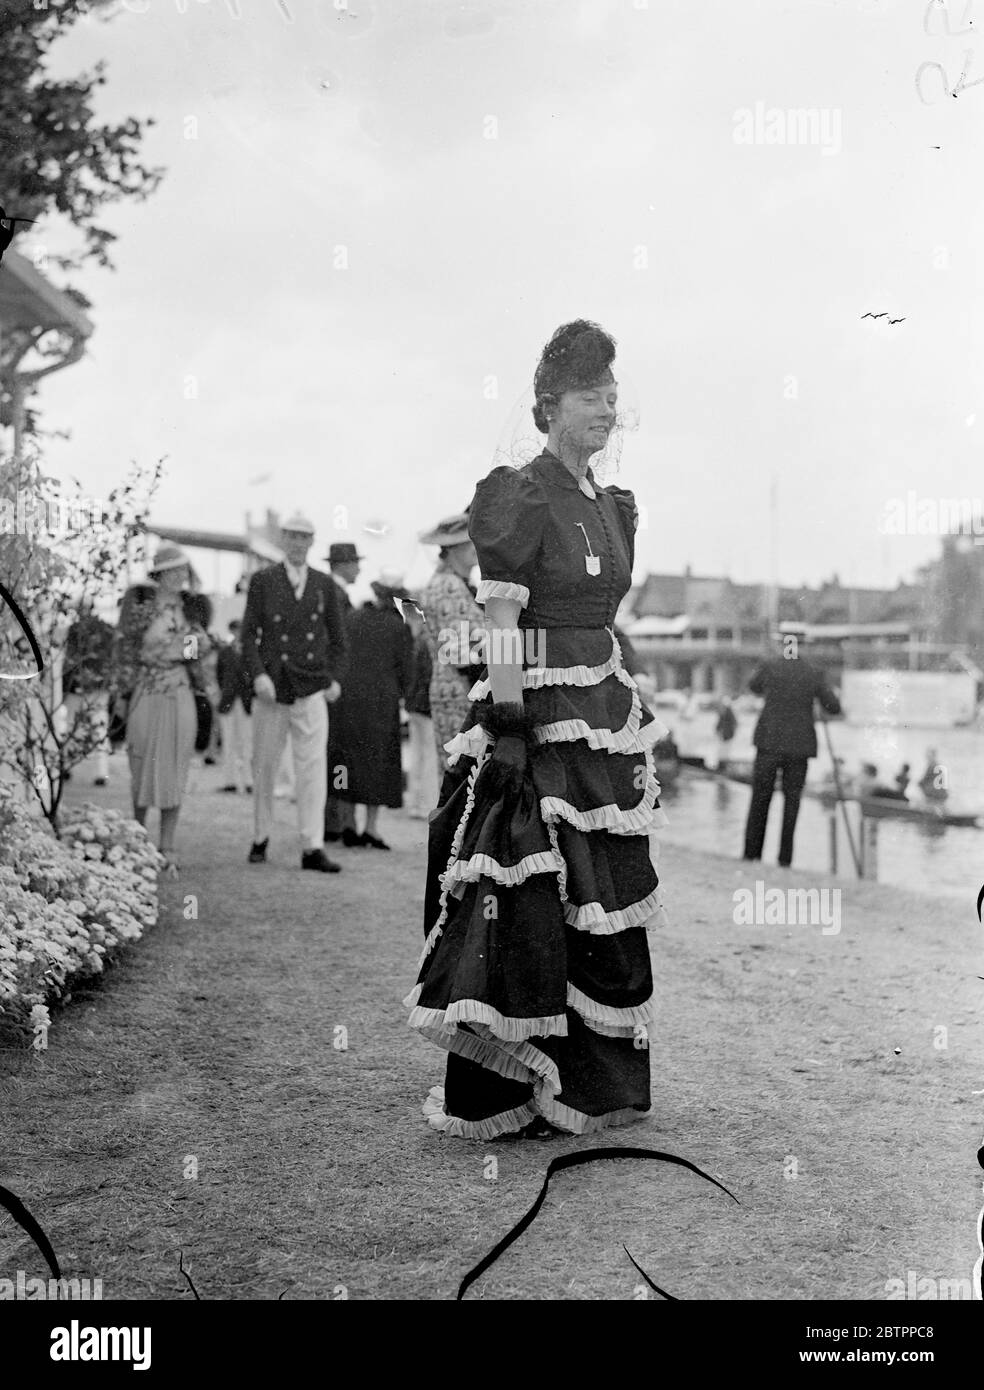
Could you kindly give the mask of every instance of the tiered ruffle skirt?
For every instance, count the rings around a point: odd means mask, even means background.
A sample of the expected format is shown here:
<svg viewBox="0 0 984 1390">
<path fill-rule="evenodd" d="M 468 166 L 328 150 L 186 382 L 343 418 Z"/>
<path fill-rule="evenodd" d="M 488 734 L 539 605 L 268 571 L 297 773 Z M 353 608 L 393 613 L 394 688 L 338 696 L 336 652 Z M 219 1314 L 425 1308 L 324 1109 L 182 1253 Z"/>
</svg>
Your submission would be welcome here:
<svg viewBox="0 0 984 1390">
<path fill-rule="evenodd" d="M 433 1089 L 423 1109 L 433 1127 L 451 1135 L 486 1140 L 521 1128 L 537 1115 L 578 1134 L 643 1117 L 650 1109 L 649 1036 L 654 1019 L 653 984 L 647 928 L 662 920 L 661 894 L 650 848 L 650 833 L 665 824 L 651 747 L 667 732 L 643 705 L 610 629 L 568 629 L 547 632 L 549 664 L 524 671 L 524 701 L 538 725 L 522 789 L 518 794 L 495 794 L 484 772 L 494 744 L 471 712 L 449 748 L 453 764 L 430 824 L 424 948 L 416 986 L 405 1001 L 411 1026 L 449 1052 L 445 1089 Z M 487 678 L 471 688 L 473 703 L 491 699 Z"/>
</svg>

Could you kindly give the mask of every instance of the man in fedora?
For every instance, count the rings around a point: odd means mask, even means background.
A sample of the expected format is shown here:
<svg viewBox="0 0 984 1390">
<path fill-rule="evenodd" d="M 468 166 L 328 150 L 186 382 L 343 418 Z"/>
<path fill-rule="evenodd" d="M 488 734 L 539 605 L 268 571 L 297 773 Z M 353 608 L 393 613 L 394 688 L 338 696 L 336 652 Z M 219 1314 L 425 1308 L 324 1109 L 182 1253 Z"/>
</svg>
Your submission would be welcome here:
<svg viewBox="0 0 984 1390">
<path fill-rule="evenodd" d="M 337 587 L 325 574 L 307 567 L 307 555 L 314 538 L 314 524 L 297 512 L 284 522 L 280 534 L 285 560 L 251 577 L 242 625 L 242 658 L 254 692 L 253 723 L 254 842 L 248 858 L 251 863 L 264 862 L 273 818 L 273 798 L 276 773 L 289 735 L 295 771 L 298 824 L 302 843 L 302 869 L 338 873 L 340 866 L 326 857 L 323 847 L 323 826 L 326 791 L 327 705 L 337 700 L 347 661 L 347 642 Z"/>
<path fill-rule="evenodd" d="M 748 683 L 750 691 L 766 698 L 752 739 L 757 750 L 753 773 L 752 793 L 745 832 L 744 860 L 761 860 L 769 810 L 777 774 L 781 769 L 783 798 L 783 816 L 778 864 L 782 867 L 791 866 L 794 835 L 809 760 L 818 754 L 814 718 L 815 699 L 828 714 L 839 715 L 842 709 L 822 670 L 803 656 L 800 649 L 806 638 L 806 629 L 772 634 L 777 652 L 756 670 Z"/>
<path fill-rule="evenodd" d="M 335 767 L 340 755 L 344 763 L 345 756 L 335 735 L 336 729 L 341 733 L 345 718 L 344 694 L 333 710 L 331 736 L 327 754 L 328 795 L 326 801 L 324 820 L 324 839 L 329 842 L 344 841 L 356 836 L 354 804 L 333 794 Z M 347 591 L 349 586 L 354 583 L 359 573 L 361 560 L 365 558 L 358 554 L 355 544 L 349 542 L 341 543 L 331 543 L 326 558 L 334 584 L 337 589 L 344 619 L 348 618 L 353 606 Z"/>
</svg>

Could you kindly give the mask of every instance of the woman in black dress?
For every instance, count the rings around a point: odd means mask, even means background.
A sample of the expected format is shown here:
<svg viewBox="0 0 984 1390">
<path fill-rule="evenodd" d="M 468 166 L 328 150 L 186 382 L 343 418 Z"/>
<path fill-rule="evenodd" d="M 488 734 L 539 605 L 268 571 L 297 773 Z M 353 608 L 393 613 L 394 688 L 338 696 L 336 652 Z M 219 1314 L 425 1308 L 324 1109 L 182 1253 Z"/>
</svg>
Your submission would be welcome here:
<svg viewBox="0 0 984 1390">
<path fill-rule="evenodd" d="M 407 624 L 393 602 L 410 598 L 405 588 L 373 581 L 376 601 L 350 613 L 346 622 L 351 660 L 345 688 L 344 714 L 330 734 L 329 744 L 330 792 L 339 799 L 366 806 L 366 823 L 363 832 L 343 831 L 343 844 L 389 850 L 389 846 L 376 833 L 380 806 L 399 808 L 402 804 L 402 778 L 399 703 L 411 689 L 413 678 L 413 643 Z"/>
<path fill-rule="evenodd" d="M 547 345 L 536 373 L 534 421 L 548 440 L 543 454 L 522 468 L 497 467 L 479 484 L 468 515 L 482 575 L 477 599 L 486 605 L 488 675 L 477 683 L 431 825 L 425 912 L 426 939 L 416 987 L 407 998 L 411 1026 L 449 1052 L 445 1088 L 434 1088 L 423 1109 L 433 1127 L 450 1135 L 484 1140 L 515 1131 L 546 1136 L 559 1130 L 580 1134 L 642 1117 L 650 1108 L 649 1031 L 656 1015 L 646 925 L 660 919 L 660 893 L 650 851 L 650 832 L 664 823 L 651 746 L 667 732 L 641 703 L 634 680 L 625 670 L 613 628 L 616 609 L 630 586 L 637 515 L 631 492 L 596 484 L 588 460 L 605 446 L 616 419 L 613 340 L 595 324 L 579 321 L 561 327 Z"/>
</svg>

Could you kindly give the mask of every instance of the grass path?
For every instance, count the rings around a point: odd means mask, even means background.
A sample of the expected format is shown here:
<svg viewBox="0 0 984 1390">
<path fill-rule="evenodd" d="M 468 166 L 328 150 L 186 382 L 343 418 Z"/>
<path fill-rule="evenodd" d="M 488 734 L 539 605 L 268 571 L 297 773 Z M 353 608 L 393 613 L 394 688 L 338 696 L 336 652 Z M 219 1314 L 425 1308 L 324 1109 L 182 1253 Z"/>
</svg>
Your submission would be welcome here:
<svg viewBox="0 0 984 1390">
<path fill-rule="evenodd" d="M 661 866 L 672 924 L 652 939 L 662 1022 L 653 1046 L 655 1118 L 626 1129 L 553 1144 L 465 1143 L 432 1135 L 418 1113 L 428 1087 L 441 1081 L 444 1055 L 409 1032 L 399 1000 L 411 985 L 421 942 L 424 826 L 389 812 L 380 825 L 394 852 L 339 851 L 345 872 L 331 877 L 299 872 L 290 808 L 282 803 L 269 866 L 246 865 L 251 825 L 247 800 L 217 794 L 212 770 L 199 770 L 178 831 L 184 869 L 179 887 L 166 886 L 162 921 L 108 976 L 55 1015 L 47 1053 L 0 1053 L 0 1181 L 19 1194 L 47 1229 L 68 1275 L 102 1277 L 105 1298 L 190 1299 L 178 1251 L 204 1299 L 349 1298 L 450 1299 L 465 1273 L 531 1204 L 550 1156 L 606 1143 L 663 1148 L 699 1163 L 737 1193 L 741 1208 L 691 1174 L 663 1165 L 630 1161 L 589 1166 L 555 1178 L 539 1220 L 468 1295 L 510 1299 L 628 1299 L 641 1281 L 622 1250 L 623 1241 L 660 1286 L 682 1299 L 884 1298 L 892 1277 L 969 1278 L 977 1252 L 979 1101 L 971 1051 L 978 969 L 972 892 L 965 913 L 921 895 L 844 883 L 841 933 L 824 937 L 818 927 L 735 927 L 732 889 L 754 881 L 732 861 L 664 844 Z M 0 1275 L 45 1273 L 20 1230 L 0 1217 Z M 122 784 L 91 796 L 122 807 Z M 184 919 L 184 894 L 197 895 L 198 920 Z M 809 887 L 807 874 L 780 881 Z"/>
</svg>

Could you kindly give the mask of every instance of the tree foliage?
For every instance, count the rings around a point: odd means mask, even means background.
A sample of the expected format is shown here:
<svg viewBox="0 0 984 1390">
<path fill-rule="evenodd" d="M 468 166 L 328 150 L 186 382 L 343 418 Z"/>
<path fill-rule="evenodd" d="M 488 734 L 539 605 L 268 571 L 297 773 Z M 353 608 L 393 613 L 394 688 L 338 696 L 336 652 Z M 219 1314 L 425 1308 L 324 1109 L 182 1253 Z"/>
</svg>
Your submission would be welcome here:
<svg viewBox="0 0 984 1390">
<path fill-rule="evenodd" d="M 112 269 L 111 246 L 117 237 L 98 220 L 105 206 L 127 199 L 145 199 L 156 189 L 165 171 L 145 166 L 140 159 L 141 141 L 152 120 L 128 119 L 118 124 L 100 124 L 94 110 L 97 89 L 107 81 L 104 61 L 71 79 L 52 79 L 46 62 L 51 46 L 83 17 L 96 22 L 118 12 L 114 0 L 0 0 L 0 204 L 11 214 L 37 219 L 53 214 L 63 214 L 81 235 L 81 245 L 71 254 L 49 258 L 63 270 L 76 269 L 89 259 Z"/>
<path fill-rule="evenodd" d="M 77 626 L 80 617 L 90 612 L 111 618 L 129 563 L 143 560 L 146 530 L 151 504 L 163 472 L 163 460 L 151 468 L 133 465 L 127 478 L 98 507 L 77 488 L 70 490 L 44 474 L 33 442 L 20 461 L 0 466 L 0 582 L 28 616 L 43 655 L 45 670 L 37 677 L 26 639 L 6 606 L 0 603 L 0 766 L 30 788 L 44 814 L 55 828 L 68 772 L 95 752 L 103 736 L 99 713 L 100 700 L 114 692 L 118 676 L 114 663 L 104 664 L 98 634 Z M 76 668 L 93 666 L 103 674 L 84 686 L 70 717 L 66 716 L 58 675 L 65 672 L 67 650 L 71 645 Z M 76 626 L 74 646 L 69 637 Z"/>
</svg>

